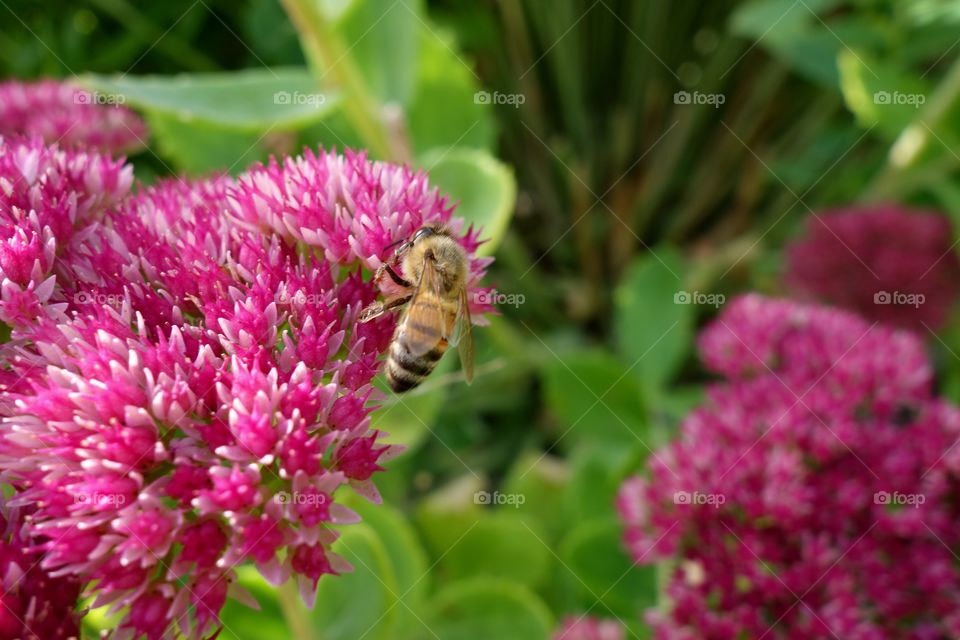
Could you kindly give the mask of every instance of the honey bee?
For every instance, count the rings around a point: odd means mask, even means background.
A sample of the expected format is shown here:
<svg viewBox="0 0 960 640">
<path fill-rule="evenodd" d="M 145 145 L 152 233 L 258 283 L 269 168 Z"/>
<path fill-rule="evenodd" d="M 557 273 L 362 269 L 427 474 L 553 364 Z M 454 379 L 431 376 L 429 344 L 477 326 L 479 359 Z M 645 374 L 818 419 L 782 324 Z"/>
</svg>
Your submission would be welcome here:
<svg viewBox="0 0 960 640">
<path fill-rule="evenodd" d="M 450 344 L 457 346 L 466 381 L 471 382 L 473 375 L 473 339 L 467 292 L 469 265 L 466 252 L 446 227 L 438 224 L 422 226 L 407 240 L 399 245 L 389 260 L 379 267 L 374 276 L 374 282 L 378 284 L 385 274 L 404 290 L 401 294 L 370 304 L 361 312 L 360 321 L 367 322 L 390 310 L 406 304 L 406 308 L 393 336 L 385 369 L 388 384 L 396 393 L 406 391 L 419 385 L 433 369 Z M 402 276 L 393 267 L 399 262 L 402 266 Z"/>
</svg>

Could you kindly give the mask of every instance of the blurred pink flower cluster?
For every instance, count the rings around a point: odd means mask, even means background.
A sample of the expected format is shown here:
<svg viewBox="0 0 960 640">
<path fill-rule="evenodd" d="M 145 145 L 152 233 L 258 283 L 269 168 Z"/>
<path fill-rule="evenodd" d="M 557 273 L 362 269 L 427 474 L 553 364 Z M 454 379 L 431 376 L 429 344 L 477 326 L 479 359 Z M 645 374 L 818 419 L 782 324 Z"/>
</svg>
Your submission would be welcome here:
<svg viewBox="0 0 960 640">
<path fill-rule="evenodd" d="M 35 138 L 0 137 L 0 318 L 11 333 L 0 354 L 0 479 L 17 490 L 9 506 L 30 513 L 15 539 L 37 564 L 32 575 L 82 587 L 94 607 L 109 605 L 124 616 L 116 637 L 166 638 L 175 627 L 192 639 L 215 633 L 226 597 L 251 600 L 236 584 L 235 566 L 249 560 L 274 584 L 295 578 L 305 600 L 312 604 L 320 577 L 350 569 L 331 549 L 339 526 L 358 520 L 337 498 L 347 485 L 374 502 L 380 497 L 371 479 L 399 449 L 383 442 L 369 415 L 377 394 L 371 383 L 395 326 L 389 315 L 361 326 L 357 315 L 378 293 L 368 276 L 395 244 L 426 222 L 451 221 L 452 209 L 422 175 L 398 166 L 368 161 L 363 154 L 312 153 L 253 168 L 236 178 L 216 177 L 198 182 L 166 181 L 131 195 L 131 167 L 91 150 L 64 150 Z M 464 233 L 463 244 L 472 254 L 479 244 L 476 232 Z M 473 259 L 473 281 L 483 274 L 488 260 Z"/>
<path fill-rule="evenodd" d="M 933 331 L 943 325 L 960 293 L 956 284 L 960 281 L 960 261 L 952 244 L 953 234 L 948 220 L 938 213 L 912 210 L 893 205 L 871 205 L 830 211 L 809 218 L 807 235 L 787 248 L 787 285 L 803 297 L 812 298 L 854 311 L 866 318 L 926 333 L 925 325 Z"/>
<path fill-rule="evenodd" d="M 624 640 L 626 635 L 624 626 L 618 620 L 603 619 L 587 616 L 574 617 L 570 616 L 563 620 L 560 627 L 553 635 L 553 640 Z"/>
<path fill-rule="evenodd" d="M 678 439 L 649 458 L 650 476 L 633 477 L 623 485 L 618 502 L 630 552 L 639 563 L 672 560 L 664 607 L 648 616 L 656 638 L 726 640 L 741 638 L 842 638 L 849 640 L 953 638 L 960 634 L 960 572 L 954 550 L 960 535 L 960 506 L 955 499 L 960 473 L 960 411 L 933 396 L 931 368 L 919 339 L 912 334 L 869 323 L 847 312 L 748 295 L 734 300 L 702 334 L 699 346 L 705 364 L 726 379 L 711 386 L 706 402 L 683 421 Z"/>
<path fill-rule="evenodd" d="M 123 96 L 103 94 L 49 79 L 31 83 L 12 81 L 0 83 L 0 135 L 23 135 L 40 136 L 45 142 L 67 148 L 83 147 L 125 153 L 137 151 L 145 146 L 148 133 L 143 121 L 132 111 L 123 106 Z"/>
<path fill-rule="evenodd" d="M 25 527 L 22 509 L 3 509 L 0 513 L 0 638 L 23 640 L 70 640 L 80 637 L 80 615 L 75 610 L 81 587 L 80 581 L 63 577 L 53 577 L 39 565 L 36 557 L 30 550 L 31 542 L 25 534 Z"/>
</svg>

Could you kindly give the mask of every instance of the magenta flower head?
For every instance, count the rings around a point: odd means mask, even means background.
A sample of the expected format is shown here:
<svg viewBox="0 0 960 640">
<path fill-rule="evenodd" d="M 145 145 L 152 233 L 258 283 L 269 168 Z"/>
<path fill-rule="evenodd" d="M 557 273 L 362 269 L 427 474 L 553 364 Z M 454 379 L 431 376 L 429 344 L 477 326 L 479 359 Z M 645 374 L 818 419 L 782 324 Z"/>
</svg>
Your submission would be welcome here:
<svg viewBox="0 0 960 640">
<path fill-rule="evenodd" d="M 74 85 L 53 80 L 32 82 L 11 81 L 0 83 L 0 135 L 20 135 L 38 136 L 48 143 L 67 148 L 83 147 L 118 153 L 129 153 L 142 149 L 148 136 L 145 124 L 134 112 L 123 106 L 124 96 L 89 91 Z"/>
<path fill-rule="evenodd" d="M 960 512 L 955 491 L 960 475 L 960 411 L 933 396 L 931 368 L 916 335 L 869 323 L 847 312 L 748 295 L 733 301 L 699 339 L 705 365 L 726 378 L 711 387 L 706 401 L 683 421 L 677 441 L 651 456 L 649 476 L 632 477 L 622 486 L 617 505 L 626 526 L 626 545 L 639 563 L 667 560 L 671 568 L 662 608 L 648 616 L 658 638 L 942 638 L 960 634 L 960 573 L 952 547 L 960 537 Z"/>
<path fill-rule="evenodd" d="M 0 137 L 0 320 L 15 329 L 33 326 L 41 316 L 64 321 L 66 305 L 56 293 L 58 256 L 64 253 L 77 234 L 88 228 L 127 195 L 133 179 L 132 167 L 99 152 L 69 151 L 46 145 L 38 139 Z"/>
<path fill-rule="evenodd" d="M 53 577 L 40 566 L 40 556 L 31 550 L 32 542 L 23 535 L 24 521 L 22 510 L 0 508 L 0 525 L 2 533 L 0 540 L 0 637 L 24 640 L 67 640 L 79 637 L 79 615 L 75 610 L 81 587 L 80 581 L 67 577 Z"/>
<path fill-rule="evenodd" d="M 235 566 L 248 561 L 275 585 L 294 578 L 306 602 L 313 603 L 319 579 L 351 569 L 331 548 L 340 528 L 359 518 L 341 503 L 344 491 L 353 490 L 373 501 L 381 499 L 372 479 L 401 448 L 386 443 L 369 415 L 379 394 L 371 383 L 390 341 L 395 319 L 358 324 L 360 310 L 378 296 L 369 275 L 391 252 L 390 246 L 429 221 L 463 226 L 424 175 L 348 152 L 343 156 L 320 151 L 254 168 L 235 179 L 220 177 L 194 183 L 167 181 L 126 199 L 83 224 L 66 225 L 65 239 L 52 230 L 53 252 L 36 251 L 41 270 L 25 284 L 45 276 L 45 301 L 30 323 L 16 324 L 6 363 L 18 381 L 9 383 L 0 436 L 0 465 L 4 480 L 18 488 L 13 505 L 34 509 L 24 533 L 42 554 L 41 570 L 82 582 L 94 608 L 107 605 L 124 616 L 117 637 L 162 638 L 176 629 L 193 639 L 215 632 L 226 597 L 249 598 L 236 584 Z M 463 229 L 462 243 L 471 256 L 478 246 L 477 232 Z M 474 258 L 470 283 L 482 277 L 486 261 Z"/>
<path fill-rule="evenodd" d="M 787 249 L 786 284 L 802 297 L 815 299 L 855 311 L 865 318 L 925 332 L 924 324 L 933 329 L 942 326 L 957 298 L 957 282 L 960 278 L 960 263 L 953 247 L 953 234 L 948 219 L 937 213 L 905 209 L 894 205 L 856 207 L 826 212 L 808 219 L 807 237 L 793 242 Z"/>
<path fill-rule="evenodd" d="M 571 616 L 563 620 L 561 626 L 553 635 L 553 640 L 624 640 L 626 636 L 625 629 L 620 622 L 613 620 L 607 620 L 584 616 L 579 617 Z"/>
</svg>

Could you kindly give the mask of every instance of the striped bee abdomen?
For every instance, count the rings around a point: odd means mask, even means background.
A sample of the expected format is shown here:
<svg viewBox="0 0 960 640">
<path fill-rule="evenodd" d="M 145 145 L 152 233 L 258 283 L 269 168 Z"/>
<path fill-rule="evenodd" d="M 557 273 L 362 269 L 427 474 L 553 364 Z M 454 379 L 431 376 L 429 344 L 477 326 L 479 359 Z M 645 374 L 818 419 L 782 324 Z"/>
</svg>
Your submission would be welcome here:
<svg viewBox="0 0 960 640">
<path fill-rule="evenodd" d="M 436 346 L 431 350 L 419 356 L 412 355 L 403 340 L 394 340 L 390 350 L 386 368 L 387 380 L 392 390 L 399 393 L 417 387 L 435 367 L 437 363 L 447 349 L 447 341 L 444 337 L 440 339 Z"/>
<path fill-rule="evenodd" d="M 466 382 L 471 382 L 473 375 L 473 345 L 467 288 L 470 275 L 470 263 L 465 249 L 444 225 L 434 223 L 422 226 L 396 248 L 392 257 L 378 267 L 373 281 L 378 284 L 384 275 L 389 275 L 395 284 L 403 288 L 403 293 L 373 302 L 364 308 L 358 318 L 362 324 L 382 315 L 387 310 L 407 305 L 395 330 L 384 369 L 389 386 L 397 393 L 417 387 L 432 371 L 447 349 L 449 338 L 458 348 Z M 393 270 L 399 263 L 401 267 L 402 276 Z"/>
</svg>

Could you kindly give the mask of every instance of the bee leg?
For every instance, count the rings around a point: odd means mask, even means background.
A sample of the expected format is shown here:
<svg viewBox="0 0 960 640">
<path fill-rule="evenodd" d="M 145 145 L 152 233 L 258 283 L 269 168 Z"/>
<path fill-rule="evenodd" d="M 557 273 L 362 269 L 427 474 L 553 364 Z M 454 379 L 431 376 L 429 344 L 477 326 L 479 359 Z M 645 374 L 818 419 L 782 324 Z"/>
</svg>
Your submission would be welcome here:
<svg viewBox="0 0 960 640">
<path fill-rule="evenodd" d="M 373 279 L 374 284 L 379 284 L 385 273 L 389 275 L 392 280 L 397 284 L 405 288 L 413 287 L 411 283 L 400 276 L 393 268 L 393 264 L 395 264 L 396 260 L 395 258 L 391 258 L 391 260 L 380 265 L 375 272 Z"/>
<path fill-rule="evenodd" d="M 360 315 L 359 320 L 362 324 L 378 317 L 387 311 L 407 303 L 412 298 L 412 294 L 406 294 L 390 298 L 384 301 L 376 301 L 364 308 Z"/>
<path fill-rule="evenodd" d="M 388 264 L 384 266 L 387 273 L 395 283 L 405 288 L 410 288 L 413 286 L 411 282 L 403 278 L 393 270 L 392 266 Z"/>
</svg>

